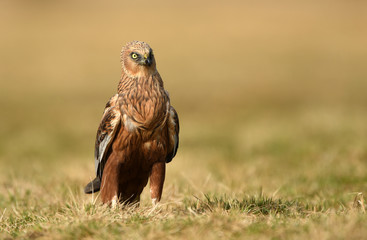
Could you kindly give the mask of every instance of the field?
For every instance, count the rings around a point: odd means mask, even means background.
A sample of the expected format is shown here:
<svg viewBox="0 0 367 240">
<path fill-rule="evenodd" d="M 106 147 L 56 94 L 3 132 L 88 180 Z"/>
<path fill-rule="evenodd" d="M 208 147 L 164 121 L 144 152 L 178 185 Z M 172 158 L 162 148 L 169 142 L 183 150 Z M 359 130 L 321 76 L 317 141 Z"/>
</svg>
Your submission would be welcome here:
<svg viewBox="0 0 367 240">
<path fill-rule="evenodd" d="M 363 1 L 201 1 L 170 2 L 161 0 L 152 2 L 94 1 L 1 1 L 0 6 L 0 109 L 0 239 L 310 239 L 364 239 L 367 235 L 367 27 L 367 3 Z M 83 186 L 94 177 L 94 138 L 105 103 L 115 92 L 120 74 L 119 52 L 122 46 L 130 40 L 145 40 L 154 49 L 158 68 L 181 121 L 180 147 L 177 156 L 167 167 L 167 175 L 161 203 L 155 207 L 151 205 L 148 188 L 144 190 L 140 207 L 124 206 L 114 209 L 101 205 L 98 195 L 84 195 Z"/>
</svg>

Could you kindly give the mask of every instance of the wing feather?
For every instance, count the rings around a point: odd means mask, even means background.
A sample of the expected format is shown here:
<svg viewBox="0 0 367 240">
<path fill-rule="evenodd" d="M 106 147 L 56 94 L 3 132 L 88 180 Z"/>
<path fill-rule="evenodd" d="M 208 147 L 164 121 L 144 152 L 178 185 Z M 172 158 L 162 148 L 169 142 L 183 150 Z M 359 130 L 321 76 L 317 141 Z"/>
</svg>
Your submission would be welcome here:
<svg viewBox="0 0 367 240">
<path fill-rule="evenodd" d="M 95 169 L 97 177 L 101 179 L 103 172 L 104 166 L 108 157 L 107 155 L 109 147 L 110 147 L 121 121 L 121 113 L 117 103 L 118 93 L 109 100 L 104 111 L 101 122 L 98 129 L 95 144 Z"/>
<path fill-rule="evenodd" d="M 179 144 L 179 128 L 180 130 L 179 124 L 179 120 L 178 115 L 175 109 L 171 106 L 170 109 L 169 113 L 168 126 L 168 136 L 169 134 L 171 148 L 166 157 L 166 162 L 168 163 L 172 161 L 172 160 L 175 156 L 177 152 Z"/>
</svg>

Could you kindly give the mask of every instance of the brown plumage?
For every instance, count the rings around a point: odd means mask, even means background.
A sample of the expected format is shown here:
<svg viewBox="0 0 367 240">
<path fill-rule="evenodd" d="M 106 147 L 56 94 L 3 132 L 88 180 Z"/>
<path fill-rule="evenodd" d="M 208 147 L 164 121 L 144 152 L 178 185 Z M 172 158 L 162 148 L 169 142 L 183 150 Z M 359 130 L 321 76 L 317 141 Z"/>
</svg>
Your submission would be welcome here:
<svg viewBox="0 0 367 240">
<path fill-rule="evenodd" d="M 152 50 L 147 43 L 134 41 L 127 44 L 121 51 L 122 74 L 117 93 L 107 103 L 97 134 L 95 146 L 95 162 L 96 178 L 85 187 L 85 193 L 91 193 L 101 190 L 101 199 L 103 203 L 114 203 L 118 201 L 122 203 L 138 202 L 142 191 L 149 179 L 151 196 L 153 203 L 158 202 L 161 197 L 165 175 L 165 165 L 173 159 L 177 151 L 179 140 L 179 123 L 176 111 L 170 104 L 168 92 L 164 89 L 162 80 L 156 68 L 156 63 Z"/>
</svg>

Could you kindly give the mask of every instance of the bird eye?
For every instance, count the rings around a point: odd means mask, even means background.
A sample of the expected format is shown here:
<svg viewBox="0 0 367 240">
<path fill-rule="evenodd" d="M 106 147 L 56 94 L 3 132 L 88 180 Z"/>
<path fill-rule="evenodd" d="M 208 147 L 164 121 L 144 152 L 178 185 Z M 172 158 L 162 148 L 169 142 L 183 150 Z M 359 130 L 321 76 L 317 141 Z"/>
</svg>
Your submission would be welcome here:
<svg viewBox="0 0 367 240">
<path fill-rule="evenodd" d="M 135 53 L 132 53 L 131 57 L 134 59 L 137 59 L 138 57 L 139 56 Z"/>
</svg>

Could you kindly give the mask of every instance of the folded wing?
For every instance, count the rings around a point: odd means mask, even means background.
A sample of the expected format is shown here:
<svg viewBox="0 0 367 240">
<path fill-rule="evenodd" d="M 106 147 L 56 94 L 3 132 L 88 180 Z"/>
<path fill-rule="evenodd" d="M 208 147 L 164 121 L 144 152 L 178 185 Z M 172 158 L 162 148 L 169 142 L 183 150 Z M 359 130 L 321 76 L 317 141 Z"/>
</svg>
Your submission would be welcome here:
<svg viewBox="0 0 367 240">
<path fill-rule="evenodd" d="M 108 150 L 112 143 L 116 133 L 121 121 L 121 113 L 119 109 L 117 101 L 118 97 L 118 94 L 116 94 L 107 102 L 102 118 L 101 122 L 98 129 L 95 144 L 95 164 L 96 178 L 87 185 L 84 189 L 85 193 L 90 193 L 99 191 L 104 167 L 107 159 L 108 159 Z"/>
<path fill-rule="evenodd" d="M 172 160 L 175 156 L 177 152 L 179 144 L 179 121 L 177 113 L 173 107 L 171 106 L 170 108 L 168 120 L 168 133 L 170 141 L 170 148 L 166 157 L 166 163 L 168 163 L 172 161 Z"/>
<path fill-rule="evenodd" d="M 112 97 L 106 105 L 104 113 L 100 124 L 98 129 L 95 144 L 95 169 L 97 177 L 101 178 L 102 176 L 105 163 L 108 157 L 107 154 L 109 148 L 114 138 L 117 129 L 120 124 L 121 120 L 121 114 L 118 105 L 117 101 L 118 97 L 118 93 Z"/>
</svg>

